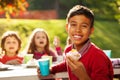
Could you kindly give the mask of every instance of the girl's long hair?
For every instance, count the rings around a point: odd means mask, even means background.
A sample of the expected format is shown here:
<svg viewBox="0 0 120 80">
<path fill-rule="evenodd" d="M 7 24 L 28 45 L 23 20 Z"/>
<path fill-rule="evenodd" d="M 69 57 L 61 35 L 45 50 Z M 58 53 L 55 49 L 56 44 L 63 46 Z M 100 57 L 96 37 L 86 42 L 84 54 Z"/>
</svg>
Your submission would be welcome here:
<svg viewBox="0 0 120 80">
<path fill-rule="evenodd" d="M 30 36 L 30 37 L 26 50 L 27 48 L 27 53 L 29 54 L 33 54 L 36 50 L 35 40 L 35 36 L 37 32 L 42 32 L 46 35 L 47 41 L 47 43 L 44 50 L 45 50 L 48 55 L 49 55 L 50 50 L 49 49 L 49 38 L 47 33 L 44 29 L 40 28 L 36 28 L 32 33 Z"/>
</svg>

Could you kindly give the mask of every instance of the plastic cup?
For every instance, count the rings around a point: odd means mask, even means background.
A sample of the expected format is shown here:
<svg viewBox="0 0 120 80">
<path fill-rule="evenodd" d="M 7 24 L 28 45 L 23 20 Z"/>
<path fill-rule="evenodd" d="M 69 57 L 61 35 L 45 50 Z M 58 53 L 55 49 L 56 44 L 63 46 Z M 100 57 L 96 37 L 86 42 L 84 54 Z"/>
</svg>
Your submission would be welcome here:
<svg viewBox="0 0 120 80">
<path fill-rule="evenodd" d="M 42 59 L 44 59 L 48 58 L 49 60 L 49 65 L 51 68 L 52 64 L 52 60 L 53 56 L 42 56 Z"/>
<path fill-rule="evenodd" d="M 24 63 L 26 64 L 28 61 L 33 59 L 33 54 L 26 54 L 24 57 Z"/>
<path fill-rule="evenodd" d="M 111 58 L 111 50 L 103 50 L 106 55 L 110 58 Z"/>
<path fill-rule="evenodd" d="M 40 70 L 42 76 L 46 76 L 49 75 L 50 71 L 49 73 L 49 58 L 45 58 L 47 59 L 39 59 L 38 62 Z"/>
</svg>

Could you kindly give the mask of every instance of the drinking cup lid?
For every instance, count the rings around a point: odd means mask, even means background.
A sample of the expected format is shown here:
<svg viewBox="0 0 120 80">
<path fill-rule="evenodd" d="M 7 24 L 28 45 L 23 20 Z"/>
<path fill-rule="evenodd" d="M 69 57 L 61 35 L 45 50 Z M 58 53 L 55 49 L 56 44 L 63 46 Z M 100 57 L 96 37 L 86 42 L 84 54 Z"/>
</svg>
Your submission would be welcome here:
<svg viewBox="0 0 120 80">
<path fill-rule="evenodd" d="M 49 59 L 50 58 L 46 58 L 44 59 L 43 57 L 42 59 L 38 59 L 38 61 L 48 61 Z"/>
</svg>

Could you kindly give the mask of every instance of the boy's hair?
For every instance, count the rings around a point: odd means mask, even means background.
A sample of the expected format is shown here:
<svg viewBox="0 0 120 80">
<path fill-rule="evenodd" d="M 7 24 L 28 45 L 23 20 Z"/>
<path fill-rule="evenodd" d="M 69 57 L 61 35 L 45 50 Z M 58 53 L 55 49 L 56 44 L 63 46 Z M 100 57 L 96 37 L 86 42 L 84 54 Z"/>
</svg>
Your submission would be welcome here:
<svg viewBox="0 0 120 80">
<path fill-rule="evenodd" d="M 4 51 L 6 55 L 5 45 L 4 47 L 4 45 L 7 37 L 15 37 L 17 39 L 19 46 L 18 45 L 18 50 L 16 52 L 17 55 L 21 47 L 21 40 L 17 33 L 18 32 L 12 31 L 9 31 L 5 32 L 2 36 L 1 41 L 1 45 L 2 53 L 4 53 Z"/>
<path fill-rule="evenodd" d="M 37 32 L 42 32 L 46 35 L 47 41 L 47 43 L 45 47 L 45 50 L 48 54 L 49 52 L 49 38 L 47 33 L 44 29 L 40 28 L 36 28 L 32 33 L 30 36 L 29 42 L 27 46 L 27 53 L 29 54 L 33 54 L 36 50 L 35 40 L 35 36 Z"/>
<path fill-rule="evenodd" d="M 80 5 L 77 5 L 75 6 L 71 9 L 70 10 L 68 13 L 66 20 L 67 24 L 68 23 L 70 18 L 77 15 L 83 15 L 90 19 L 91 23 L 91 27 L 93 27 L 94 21 L 94 13 L 88 8 L 84 6 Z"/>
</svg>

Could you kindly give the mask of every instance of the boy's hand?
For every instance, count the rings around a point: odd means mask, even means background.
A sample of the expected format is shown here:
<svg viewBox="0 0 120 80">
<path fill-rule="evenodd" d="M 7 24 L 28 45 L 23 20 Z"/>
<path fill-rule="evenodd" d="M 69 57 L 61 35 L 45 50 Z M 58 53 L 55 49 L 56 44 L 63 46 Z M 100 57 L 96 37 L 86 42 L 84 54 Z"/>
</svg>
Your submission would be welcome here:
<svg viewBox="0 0 120 80">
<path fill-rule="evenodd" d="M 77 77 L 81 80 L 90 80 L 90 79 L 83 64 L 81 61 L 77 61 L 75 60 L 70 56 L 66 56 L 67 65 L 69 66 L 73 74 L 77 75 L 75 76 Z"/>
<path fill-rule="evenodd" d="M 37 76 L 40 77 L 41 77 L 40 70 L 38 66 L 37 68 Z"/>
<path fill-rule="evenodd" d="M 52 74 L 47 75 L 49 76 L 43 76 L 40 74 L 40 70 L 38 66 L 37 69 L 37 76 L 41 79 L 53 79 L 54 77 L 54 75 Z"/>
<path fill-rule="evenodd" d="M 19 59 L 15 59 L 13 60 L 7 61 L 6 64 L 11 65 L 20 65 L 21 64 Z"/>
</svg>

